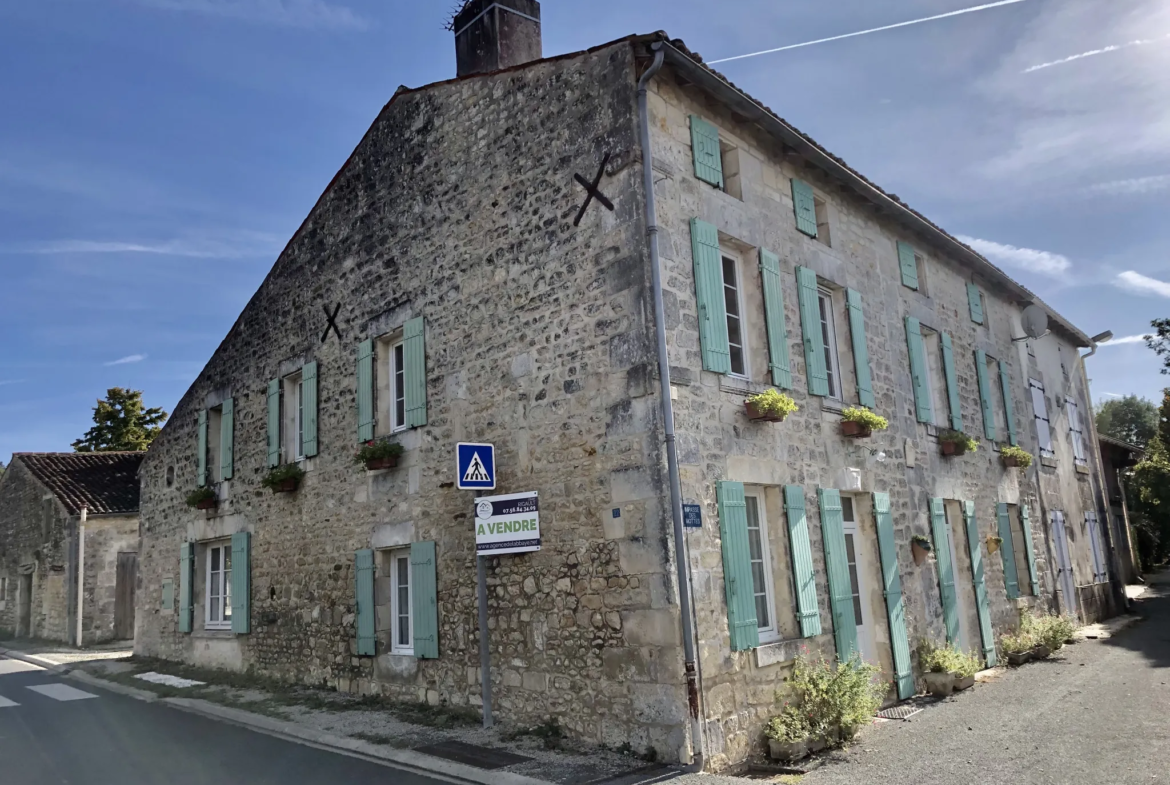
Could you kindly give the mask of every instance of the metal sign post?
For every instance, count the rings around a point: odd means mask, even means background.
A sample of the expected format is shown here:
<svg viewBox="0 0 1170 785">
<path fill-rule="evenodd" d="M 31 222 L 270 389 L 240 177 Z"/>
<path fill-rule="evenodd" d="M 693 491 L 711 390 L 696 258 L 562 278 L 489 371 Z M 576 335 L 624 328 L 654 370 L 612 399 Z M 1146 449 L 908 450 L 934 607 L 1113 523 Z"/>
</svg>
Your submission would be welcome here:
<svg viewBox="0 0 1170 785">
<path fill-rule="evenodd" d="M 488 636 L 488 616 L 485 556 L 476 553 L 477 569 L 478 597 L 478 620 L 480 632 L 480 654 L 483 714 L 483 725 L 484 729 L 491 728 L 493 724 L 492 711 L 492 692 L 490 676 L 490 648 Z"/>
</svg>

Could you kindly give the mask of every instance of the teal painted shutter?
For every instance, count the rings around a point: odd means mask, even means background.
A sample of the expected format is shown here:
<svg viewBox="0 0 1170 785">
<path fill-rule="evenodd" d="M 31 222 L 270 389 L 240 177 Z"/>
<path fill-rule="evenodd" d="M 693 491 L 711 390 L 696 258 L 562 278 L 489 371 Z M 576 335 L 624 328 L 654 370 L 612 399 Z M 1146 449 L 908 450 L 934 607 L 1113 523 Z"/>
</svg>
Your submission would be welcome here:
<svg viewBox="0 0 1170 785">
<path fill-rule="evenodd" d="M 1000 377 L 1004 402 L 1005 419 L 1010 445 L 1017 446 L 1017 438 L 1015 428 L 1009 369 L 1006 361 L 1000 360 L 999 363 Z"/>
<path fill-rule="evenodd" d="M 985 435 L 988 440 L 996 441 L 997 433 L 990 382 L 988 377 L 986 353 L 982 350 L 975 350 L 974 355 L 981 405 Z"/>
<path fill-rule="evenodd" d="M 816 238 L 818 233 L 815 209 L 815 201 L 812 186 L 794 177 L 791 181 L 791 186 L 797 230 L 811 237 Z"/>
<path fill-rule="evenodd" d="M 905 616 L 892 515 L 888 493 L 873 493 L 873 502 L 878 539 L 894 667 L 899 699 L 905 700 L 915 695 L 915 688 Z"/>
<path fill-rule="evenodd" d="M 696 115 L 691 115 L 690 119 L 693 156 L 696 177 L 721 189 L 724 188 L 721 151 L 718 128 Z"/>
<path fill-rule="evenodd" d="M 420 316 L 405 323 L 403 332 L 404 340 L 403 346 L 405 373 L 405 408 L 406 426 L 411 427 L 421 427 L 427 425 L 427 387 L 425 353 L 425 327 L 424 318 Z"/>
<path fill-rule="evenodd" d="M 374 554 L 373 549 L 363 549 L 355 553 L 356 597 L 357 655 L 362 656 L 376 656 L 375 608 L 375 577 Z"/>
<path fill-rule="evenodd" d="M 984 312 L 982 298 L 982 293 L 976 285 L 968 282 L 967 287 L 970 315 L 973 322 L 980 324 L 984 324 Z"/>
<path fill-rule="evenodd" d="M 208 411 L 204 409 L 198 413 L 197 462 L 197 482 L 200 487 L 206 486 L 208 482 L 207 457 L 208 437 Z"/>
<path fill-rule="evenodd" d="M 303 443 L 303 452 L 305 457 L 312 457 L 318 455 L 318 364 L 314 360 L 302 367 Z"/>
<path fill-rule="evenodd" d="M 940 596 L 943 610 L 948 642 L 957 645 L 961 644 L 956 592 L 954 578 L 954 567 L 951 557 L 951 549 L 950 534 L 946 519 L 944 501 L 940 498 L 931 498 L 930 503 L 930 510 L 935 552 L 940 584 Z"/>
<path fill-rule="evenodd" d="M 267 393 L 267 466 L 271 468 L 280 465 L 280 449 L 281 387 L 279 379 L 273 379 L 268 382 Z"/>
<path fill-rule="evenodd" d="M 961 411 L 961 404 L 952 343 L 950 336 L 945 333 L 940 333 L 944 371 L 947 387 L 951 426 L 952 430 L 963 431 L 963 423 Z"/>
<path fill-rule="evenodd" d="M 821 328 L 817 279 L 815 272 L 808 268 L 797 266 L 796 271 L 799 309 L 801 318 L 807 380 L 810 394 L 820 396 L 829 396 L 829 389 L 823 336 Z"/>
<path fill-rule="evenodd" d="M 374 351 L 372 338 L 361 342 L 357 348 L 356 373 L 356 392 L 358 427 L 357 434 L 357 442 L 367 442 L 374 439 L 375 421 L 374 388 Z"/>
<path fill-rule="evenodd" d="M 1002 541 L 1000 551 L 1002 559 L 1006 592 L 1008 599 L 1015 599 L 1020 596 L 1011 527 L 1009 508 L 1007 503 L 1000 502 L 997 506 L 997 513 L 998 535 Z"/>
<path fill-rule="evenodd" d="M 186 542 L 181 544 L 180 567 L 179 600 L 179 611 L 178 628 L 180 632 L 187 633 L 192 632 L 193 608 L 193 585 L 194 547 L 193 543 Z"/>
<path fill-rule="evenodd" d="M 898 241 L 897 248 L 901 278 L 903 285 L 914 290 L 919 290 L 919 285 L 918 274 L 914 248 L 905 242 Z"/>
<path fill-rule="evenodd" d="M 691 236 L 703 369 L 724 374 L 731 370 L 725 298 L 723 287 L 722 262 L 717 229 L 712 225 L 694 217 L 691 221 Z"/>
<path fill-rule="evenodd" d="M 161 586 L 161 610 L 172 611 L 174 608 L 174 584 L 173 579 L 163 579 Z"/>
<path fill-rule="evenodd" d="M 228 398 L 222 403 L 220 430 L 221 477 L 224 481 L 232 479 L 234 468 L 234 398 Z"/>
<path fill-rule="evenodd" d="M 919 320 L 913 317 L 906 317 L 905 321 L 910 364 L 914 394 L 916 417 L 919 422 L 928 423 L 933 423 L 933 409 L 928 385 L 926 355 Z"/>
<path fill-rule="evenodd" d="M 875 396 L 873 392 L 865 328 L 861 302 L 861 295 L 857 290 L 847 289 L 846 296 L 858 389 L 859 403 L 863 406 L 871 409 L 876 406 Z"/>
<path fill-rule="evenodd" d="M 976 603 L 984 658 L 988 667 L 993 667 L 996 663 L 996 651 L 994 634 L 991 622 L 989 603 L 982 560 L 982 547 L 975 515 L 975 505 L 973 501 L 964 501 L 963 506 L 964 518 L 971 562 Z"/>
<path fill-rule="evenodd" d="M 822 535 L 825 553 L 836 647 L 839 661 L 846 662 L 858 651 L 856 621 L 853 608 L 853 595 L 848 564 L 848 557 L 843 526 L 843 515 L 839 490 L 818 488 Z"/>
<path fill-rule="evenodd" d="M 251 593 L 250 570 L 250 534 L 246 532 L 237 532 L 231 538 L 231 572 L 230 576 L 231 596 L 231 610 L 232 614 L 231 625 L 232 632 L 236 634 L 250 634 L 250 599 Z"/>
<path fill-rule="evenodd" d="M 750 561 L 745 497 L 743 483 L 724 481 L 717 484 L 723 565 L 731 647 L 734 652 L 759 647 L 758 621 L 756 617 L 753 579 Z"/>
<path fill-rule="evenodd" d="M 1025 542 L 1025 548 L 1029 571 L 1029 575 L 1032 594 L 1035 596 L 1039 595 L 1038 577 L 1037 573 L 1032 530 L 1029 511 L 1027 505 L 1020 503 L 1020 513 L 1022 526 Z"/>
<path fill-rule="evenodd" d="M 797 613 L 803 637 L 811 637 L 822 633 L 815 581 L 815 573 L 812 557 L 803 490 L 800 486 L 790 485 L 784 487 L 786 514 L 797 604 Z"/>
<path fill-rule="evenodd" d="M 410 552 L 413 641 L 414 654 L 416 658 L 434 659 L 439 657 L 439 640 L 437 597 L 436 543 L 432 541 L 412 543 Z"/>
<path fill-rule="evenodd" d="M 769 350 L 770 366 L 773 384 L 783 389 L 792 389 L 793 385 L 790 362 L 783 297 L 782 292 L 779 257 L 761 247 L 759 253 Z"/>
</svg>

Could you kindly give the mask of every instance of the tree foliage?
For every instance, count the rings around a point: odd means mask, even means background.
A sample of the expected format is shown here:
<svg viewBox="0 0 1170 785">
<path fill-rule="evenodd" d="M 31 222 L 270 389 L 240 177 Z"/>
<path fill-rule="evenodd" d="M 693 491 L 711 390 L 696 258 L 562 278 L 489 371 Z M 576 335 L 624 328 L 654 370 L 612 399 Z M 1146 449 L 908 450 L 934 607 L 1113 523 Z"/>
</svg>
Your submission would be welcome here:
<svg viewBox="0 0 1170 785">
<path fill-rule="evenodd" d="M 1159 430 L 1159 409 L 1153 402 L 1135 395 L 1130 395 L 1123 398 L 1109 400 L 1098 407 L 1096 414 L 1096 425 L 1100 434 L 1140 447 L 1144 448 Z"/>
<path fill-rule="evenodd" d="M 1170 374 L 1170 317 L 1151 320 L 1151 326 L 1155 332 L 1144 336 L 1147 346 L 1155 352 L 1162 360 L 1163 366 L 1161 370 L 1161 374 Z"/>
<path fill-rule="evenodd" d="M 1166 561 L 1170 556 L 1170 451 L 1166 448 L 1170 443 L 1170 388 L 1164 394 L 1154 435 L 1145 447 L 1145 458 L 1125 477 L 1126 491 L 1140 561 L 1146 569 Z"/>
<path fill-rule="evenodd" d="M 95 424 L 83 437 L 71 445 L 76 452 L 145 451 L 159 432 L 168 415 L 160 408 L 144 408 L 141 391 L 115 387 L 108 389 L 106 399 L 96 401 L 93 417 Z"/>
</svg>

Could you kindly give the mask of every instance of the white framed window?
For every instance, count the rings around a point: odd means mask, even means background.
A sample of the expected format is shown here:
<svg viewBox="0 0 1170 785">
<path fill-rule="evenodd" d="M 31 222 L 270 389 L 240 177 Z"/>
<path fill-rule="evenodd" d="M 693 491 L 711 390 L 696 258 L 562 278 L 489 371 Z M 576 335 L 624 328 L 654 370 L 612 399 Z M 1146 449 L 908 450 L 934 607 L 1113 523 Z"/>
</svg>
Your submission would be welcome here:
<svg viewBox="0 0 1170 785">
<path fill-rule="evenodd" d="M 1035 379 L 1029 379 L 1029 386 L 1033 407 L 1035 424 L 1041 457 L 1053 458 L 1055 454 L 1053 448 L 1050 423 L 1046 405 L 1043 384 Z"/>
<path fill-rule="evenodd" d="M 207 474 L 209 483 L 217 483 L 222 481 L 222 463 L 221 459 L 223 447 L 221 442 L 222 422 L 222 413 L 223 409 L 222 404 L 208 410 L 207 423 L 206 458 Z"/>
<path fill-rule="evenodd" d="M 206 558 L 205 629 L 231 629 L 231 543 L 208 545 Z"/>
<path fill-rule="evenodd" d="M 834 318 L 834 304 L 832 292 L 821 287 L 818 291 L 818 303 L 820 323 L 824 348 L 826 370 L 828 378 L 829 398 L 840 400 L 842 396 L 841 379 L 836 330 Z"/>
<path fill-rule="evenodd" d="M 774 613 L 774 593 L 771 560 L 763 496 L 747 493 L 745 497 L 749 551 L 758 628 L 761 641 L 778 639 L 780 637 Z"/>
<path fill-rule="evenodd" d="M 847 561 L 849 574 L 855 620 L 858 626 L 864 626 L 867 621 L 863 613 L 863 604 L 861 600 L 861 593 L 860 578 L 856 548 L 856 532 L 857 524 L 852 497 L 842 495 L 841 499 L 842 509 L 842 517 L 846 530 L 845 540 Z"/>
<path fill-rule="evenodd" d="M 5 610 L 8 596 L 8 577 L 0 577 L 0 610 Z"/>
<path fill-rule="evenodd" d="M 304 426 L 305 420 L 303 388 L 303 377 L 301 371 L 283 378 L 282 417 L 283 454 L 285 462 L 297 462 L 304 459 Z"/>
<path fill-rule="evenodd" d="M 741 278 L 739 274 L 740 262 L 737 256 L 723 249 L 722 253 L 722 270 L 723 290 L 727 319 L 727 328 L 730 356 L 731 375 L 748 377 L 746 334 L 743 322 L 743 307 Z"/>
<path fill-rule="evenodd" d="M 821 196 L 814 192 L 814 214 L 817 227 L 817 235 L 816 240 L 831 248 L 831 233 L 828 202 Z"/>
<path fill-rule="evenodd" d="M 1068 415 L 1070 434 L 1076 465 L 1087 466 L 1088 461 L 1085 451 L 1083 429 L 1077 402 L 1071 397 L 1066 397 L 1066 406 Z"/>
<path fill-rule="evenodd" d="M 933 425 L 944 428 L 949 426 L 949 403 L 946 384 L 945 371 L 942 361 L 942 345 L 939 333 L 934 329 L 922 326 L 921 330 L 927 367 L 926 379 L 932 408 Z"/>
<path fill-rule="evenodd" d="M 398 654 L 413 654 L 413 618 L 412 609 L 410 548 L 392 550 L 389 556 L 391 591 L 391 652 Z"/>
<path fill-rule="evenodd" d="M 724 186 L 723 191 L 736 199 L 743 200 L 741 172 L 741 154 L 738 147 L 724 139 L 720 133 L 720 149 Z"/>
<path fill-rule="evenodd" d="M 400 340 L 388 346 L 390 392 L 388 406 L 388 414 L 392 432 L 406 429 L 405 406 L 405 389 L 406 385 L 405 370 L 404 343 Z"/>
</svg>

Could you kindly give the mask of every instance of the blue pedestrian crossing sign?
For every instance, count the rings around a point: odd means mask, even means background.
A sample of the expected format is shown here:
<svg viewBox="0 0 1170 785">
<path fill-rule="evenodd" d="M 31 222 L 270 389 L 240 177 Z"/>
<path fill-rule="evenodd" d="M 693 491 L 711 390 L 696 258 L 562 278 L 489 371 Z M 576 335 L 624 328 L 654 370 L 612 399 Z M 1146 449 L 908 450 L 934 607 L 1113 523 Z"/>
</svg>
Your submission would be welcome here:
<svg viewBox="0 0 1170 785">
<path fill-rule="evenodd" d="M 469 443 L 457 443 L 457 485 L 459 489 L 488 490 L 496 488 L 495 477 L 494 448 L 492 444 Z"/>
</svg>

